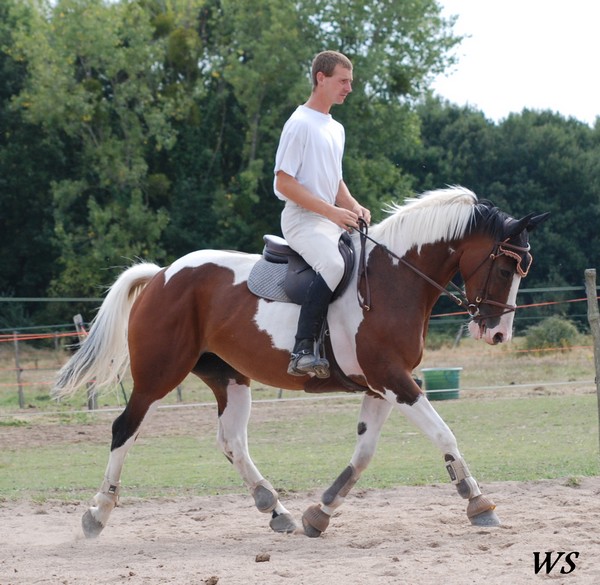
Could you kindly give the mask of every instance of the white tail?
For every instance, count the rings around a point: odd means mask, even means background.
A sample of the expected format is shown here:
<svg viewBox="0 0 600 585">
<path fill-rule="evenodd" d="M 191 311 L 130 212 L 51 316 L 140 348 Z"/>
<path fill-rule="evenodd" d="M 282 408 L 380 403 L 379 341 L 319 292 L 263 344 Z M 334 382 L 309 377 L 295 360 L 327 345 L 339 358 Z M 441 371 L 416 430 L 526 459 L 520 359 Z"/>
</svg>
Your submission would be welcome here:
<svg viewBox="0 0 600 585">
<path fill-rule="evenodd" d="M 127 329 L 129 314 L 135 300 L 146 285 L 162 269 L 153 263 L 141 263 L 133 266 L 122 273 L 110 289 L 91 325 L 90 331 L 80 348 L 60 370 L 52 392 L 53 398 L 60 398 L 72 395 L 84 384 L 90 384 L 89 388 L 97 389 L 115 382 L 122 377 L 129 365 L 129 354 L 127 340 Z"/>
</svg>

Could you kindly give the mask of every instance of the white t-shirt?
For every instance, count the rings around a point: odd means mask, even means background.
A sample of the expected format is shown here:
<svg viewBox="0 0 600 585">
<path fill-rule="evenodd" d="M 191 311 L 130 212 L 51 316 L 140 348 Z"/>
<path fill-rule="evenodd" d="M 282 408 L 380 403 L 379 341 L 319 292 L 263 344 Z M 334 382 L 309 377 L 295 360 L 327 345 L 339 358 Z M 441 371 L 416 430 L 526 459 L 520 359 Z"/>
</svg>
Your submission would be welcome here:
<svg viewBox="0 0 600 585">
<path fill-rule="evenodd" d="M 276 156 L 274 172 L 282 171 L 293 177 L 316 196 L 334 205 L 342 176 L 342 162 L 345 140 L 345 132 L 343 126 L 332 118 L 331 114 L 323 114 L 301 104 L 293 113 L 284 126 Z M 274 187 L 275 193 L 283 201 L 287 198 Z"/>
</svg>

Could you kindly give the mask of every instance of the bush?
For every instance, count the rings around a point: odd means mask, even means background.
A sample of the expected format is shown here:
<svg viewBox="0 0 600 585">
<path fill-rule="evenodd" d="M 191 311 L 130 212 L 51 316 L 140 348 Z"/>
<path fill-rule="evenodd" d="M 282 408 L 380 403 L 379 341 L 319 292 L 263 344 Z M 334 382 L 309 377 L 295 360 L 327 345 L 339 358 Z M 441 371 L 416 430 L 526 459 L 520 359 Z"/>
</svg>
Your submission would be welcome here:
<svg viewBox="0 0 600 585">
<path fill-rule="evenodd" d="M 556 348 L 568 349 L 577 344 L 580 336 L 576 326 L 569 320 L 558 316 L 552 316 L 527 329 L 525 337 L 525 347 L 529 350 L 534 350 Z"/>
<path fill-rule="evenodd" d="M 451 334 L 437 331 L 433 332 L 430 330 L 427 335 L 426 340 L 426 349 L 431 350 L 437 350 L 448 347 L 452 347 L 454 343 L 454 338 Z"/>
</svg>

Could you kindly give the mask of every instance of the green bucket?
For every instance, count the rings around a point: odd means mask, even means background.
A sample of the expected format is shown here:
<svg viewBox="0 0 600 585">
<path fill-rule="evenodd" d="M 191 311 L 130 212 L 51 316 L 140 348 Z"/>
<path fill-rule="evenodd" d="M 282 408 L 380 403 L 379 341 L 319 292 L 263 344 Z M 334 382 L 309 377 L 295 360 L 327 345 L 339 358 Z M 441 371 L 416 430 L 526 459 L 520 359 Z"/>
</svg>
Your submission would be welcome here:
<svg viewBox="0 0 600 585">
<path fill-rule="evenodd" d="M 446 400 L 459 398 L 460 376 L 460 371 L 464 368 L 460 367 L 455 367 L 451 368 L 425 368 L 421 370 L 424 379 L 426 394 L 430 400 Z"/>
</svg>

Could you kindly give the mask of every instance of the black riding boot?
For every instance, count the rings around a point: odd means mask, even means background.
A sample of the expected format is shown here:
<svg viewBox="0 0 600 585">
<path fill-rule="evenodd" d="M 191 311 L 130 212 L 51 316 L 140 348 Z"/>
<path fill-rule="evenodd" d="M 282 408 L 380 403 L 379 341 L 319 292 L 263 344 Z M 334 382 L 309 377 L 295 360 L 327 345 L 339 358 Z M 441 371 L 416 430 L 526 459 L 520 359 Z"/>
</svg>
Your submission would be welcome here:
<svg viewBox="0 0 600 585">
<path fill-rule="evenodd" d="M 327 360 L 315 355 L 315 342 L 320 334 L 333 292 L 329 288 L 321 276 L 317 275 L 309 287 L 300 312 L 296 336 L 296 340 L 287 372 L 292 375 L 300 376 L 312 373 L 319 378 L 329 378 L 329 364 Z"/>
</svg>

